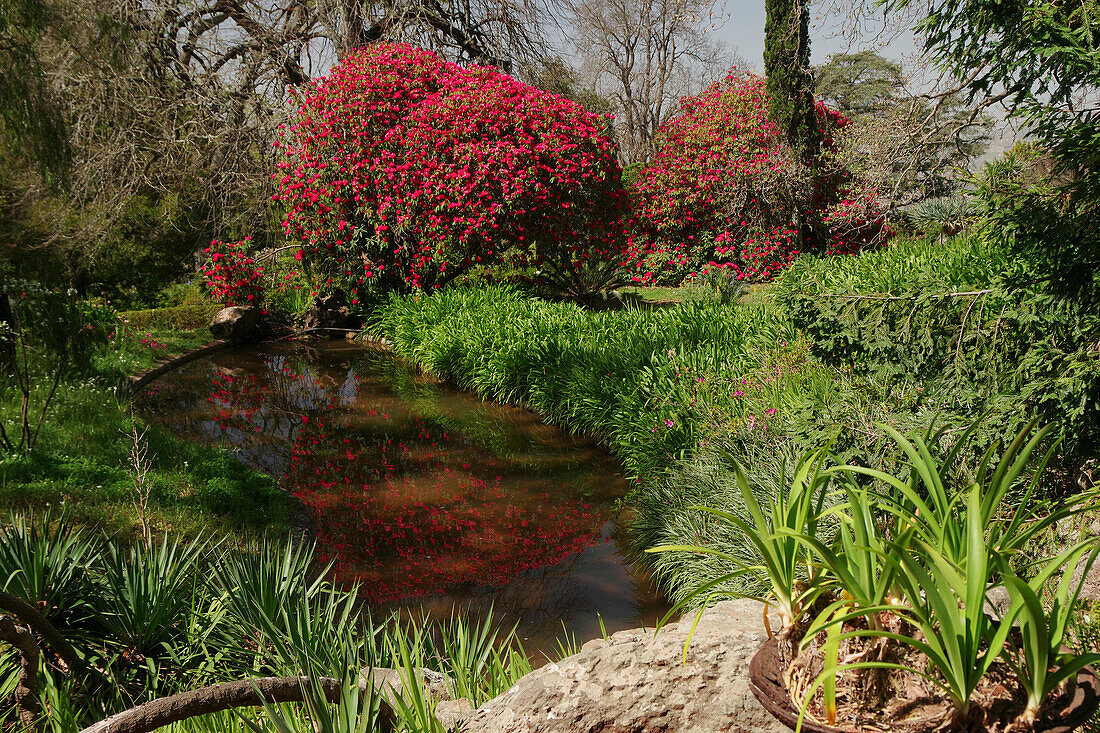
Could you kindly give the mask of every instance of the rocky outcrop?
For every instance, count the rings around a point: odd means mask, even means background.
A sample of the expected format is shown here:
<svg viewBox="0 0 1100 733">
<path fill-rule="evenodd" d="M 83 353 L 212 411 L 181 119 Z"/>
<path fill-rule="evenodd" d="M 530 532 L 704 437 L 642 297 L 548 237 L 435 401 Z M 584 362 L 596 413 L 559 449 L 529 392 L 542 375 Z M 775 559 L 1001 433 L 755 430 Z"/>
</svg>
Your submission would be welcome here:
<svg viewBox="0 0 1100 733">
<path fill-rule="evenodd" d="M 358 329 L 362 324 L 360 319 L 351 312 L 344 296 L 340 291 L 326 296 L 314 298 L 303 318 L 303 329 L 307 331 L 331 329 Z"/>
<path fill-rule="evenodd" d="M 692 614 L 654 634 L 652 630 L 629 630 L 586 643 L 578 654 L 545 666 L 522 678 L 511 690 L 479 707 L 463 728 L 468 733 L 553 733 L 571 731 L 599 731 L 603 733 L 637 733 L 648 731 L 707 733 L 780 733 L 787 730 L 759 705 L 749 688 L 748 668 L 750 659 L 765 639 L 761 603 L 734 599 L 707 609 L 692 637 L 684 663 L 684 645 L 696 616 Z M 773 628 L 779 628 L 778 619 L 772 619 Z"/>
<path fill-rule="evenodd" d="M 214 336 L 220 339 L 230 340 L 234 343 L 242 343 L 255 337 L 257 333 L 261 314 L 258 308 L 250 306 L 229 306 L 216 313 L 208 328 Z"/>
</svg>

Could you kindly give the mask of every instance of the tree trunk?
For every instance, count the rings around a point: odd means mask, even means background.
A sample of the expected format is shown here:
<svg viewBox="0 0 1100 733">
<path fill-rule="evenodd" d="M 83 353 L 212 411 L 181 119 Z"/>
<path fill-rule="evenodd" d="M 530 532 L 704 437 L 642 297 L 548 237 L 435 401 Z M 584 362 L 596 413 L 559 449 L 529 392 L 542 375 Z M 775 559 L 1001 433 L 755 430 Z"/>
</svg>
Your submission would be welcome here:
<svg viewBox="0 0 1100 733">
<path fill-rule="evenodd" d="M 284 677 L 242 680 L 215 685 L 154 700 L 111 716 L 84 729 L 81 733 L 147 733 L 170 724 L 198 716 L 239 707 L 259 707 L 266 701 L 270 703 L 302 702 L 304 690 L 312 683 L 307 677 Z M 320 678 L 319 681 L 327 698 L 332 702 L 338 701 L 343 683 L 333 678 Z M 393 730 L 395 718 L 383 699 L 381 713 L 382 731 Z"/>
<path fill-rule="evenodd" d="M 0 289 L 0 323 L 7 324 L 0 327 L 0 373 L 5 373 L 14 366 L 15 356 L 15 337 L 12 329 L 14 328 L 13 317 L 9 296 L 6 290 Z"/>
</svg>

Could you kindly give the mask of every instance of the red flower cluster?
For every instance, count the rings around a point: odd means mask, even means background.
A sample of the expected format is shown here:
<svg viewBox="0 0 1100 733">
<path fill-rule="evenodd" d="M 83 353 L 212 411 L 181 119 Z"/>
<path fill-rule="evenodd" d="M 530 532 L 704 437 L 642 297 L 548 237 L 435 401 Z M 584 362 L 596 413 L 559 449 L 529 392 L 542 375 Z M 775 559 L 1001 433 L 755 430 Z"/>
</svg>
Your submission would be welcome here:
<svg viewBox="0 0 1100 733">
<path fill-rule="evenodd" d="M 262 283 L 263 269 L 246 251 L 250 242 L 249 238 L 233 243 L 214 240 L 204 250 L 209 259 L 203 270 L 206 280 L 206 286 L 213 297 L 227 305 L 259 305 L 263 299 L 264 292 Z"/>
<path fill-rule="evenodd" d="M 158 350 L 167 348 L 167 345 L 159 342 L 152 336 L 152 334 L 147 332 L 144 337 L 139 340 L 141 344 L 146 347 L 154 350 Z"/>
<path fill-rule="evenodd" d="M 679 112 L 664 124 L 658 134 L 660 151 L 639 175 L 632 189 L 634 213 L 630 254 L 637 271 L 636 282 L 679 282 L 689 273 L 727 267 L 739 278 L 768 279 L 797 256 L 802 238 L 791 217 L 798 210 L 815 236 L 808 239 L 819 251 L 849 252 L 884 242 L 888 231 L 870 193 L 859 195 L 860 206 L 851 206 L 851 174 L 830 163 L 834 131 L 850 123 L 845 117 L 819 104 L 817 110 L 822 133 L 822 158 L 813 169 L 796 160 L 779 129 L 769 119 L 764 79 L 756 75 L 731 76 L 710 86 L 701 96 L 682 99 Z"/>
<path fill-rule="evenodd" d="M 548 271 L 576 272 L 590 262 L 623 256 L 621 213 L 625 201 L 612 141 L 605 135 L 603 121 L 570 100 L 527 86 L 491 68 L 461 67 L 406 44 L 378 44 L 349 54 L 303 99 L 296 122 L 282 132 L 279 192 L 275 197 L 287 206 L 284 227 L 288 236 L 302 244 L 299 257 L 324 273 L 330 284 L 341 284 L 359 290 L 375 285 L 437 288 L 480 263 L 493 264 L 507 248 L 535 267 L 544 262 Z"/>
</svg>

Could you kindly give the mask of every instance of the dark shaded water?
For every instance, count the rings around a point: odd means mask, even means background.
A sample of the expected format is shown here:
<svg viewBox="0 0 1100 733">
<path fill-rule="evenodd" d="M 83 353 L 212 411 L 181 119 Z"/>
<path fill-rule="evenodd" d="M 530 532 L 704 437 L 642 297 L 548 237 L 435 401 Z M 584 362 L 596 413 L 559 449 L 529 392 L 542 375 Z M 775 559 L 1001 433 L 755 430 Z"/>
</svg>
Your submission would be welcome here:
<svg viewBox="0 0 1100 733">
<path fill-rule="evenodd" d="M 479 615 L 491 606 L 515 623 L 531 649 L 551 649 L 563 626 L 580 641 L 600 635 L 600 617 L 607 631 L 652 624 L 667 608 L 648 583 L 625 564 L 617 543 L 613 502 L 629 488 L 611 457 L 603 449 L 542 423 L 530 412 L 484 401 L 419 376 L 387 354 L 345 342 L 281 344 L 221 352 L 164 376 L 137 400 L 144 416 L 186 438 L 231 448 L 245 464 L 275 476 L 307 506 L 313 518 L 321 561 L 331 562 L 337 580 L 359 584 L 362 599 L 378 610 L 423 608 L 443 618 L 457 605 Z"/>
</svg>

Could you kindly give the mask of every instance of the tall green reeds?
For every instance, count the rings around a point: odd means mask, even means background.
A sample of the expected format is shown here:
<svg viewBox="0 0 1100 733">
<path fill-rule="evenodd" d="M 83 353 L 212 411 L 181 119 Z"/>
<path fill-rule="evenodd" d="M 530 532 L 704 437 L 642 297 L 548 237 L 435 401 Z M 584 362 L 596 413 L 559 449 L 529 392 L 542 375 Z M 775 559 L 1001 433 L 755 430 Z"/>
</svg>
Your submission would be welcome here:
<svg viewBox="0 0 1100 733">
<path fill-rule="evenodd" d="M 525 406 L 551 422 L 607 441 L 633 476 L 650 476 L 676 457 L 694 448 L 711 424 L 743 419 L 755 407 L 761 421 L 786 397 L 782 383 L 787 373 L 801 370 L 805 364 L 783 364 L 785 356 L 796 350 L 797 333 L 767 305 L 733 307 L 698 299 L 669 308 L 593 312 L 571 304 L 530 299 L 507 287 L 447 291 L 430 297 L 393 298 L 375 313 L 373 329 L 390 340 L 398 353 L 436 375 L 491 399 Z M 771 399 L 774 404 L 753 403 L 753 398 Z"/>
</svg>

